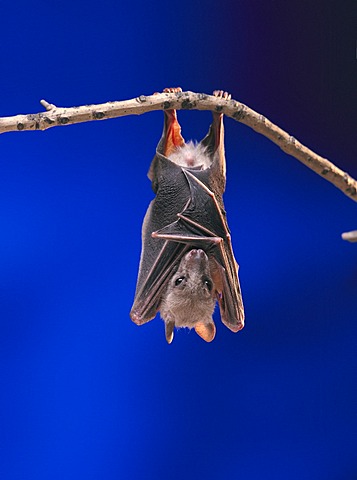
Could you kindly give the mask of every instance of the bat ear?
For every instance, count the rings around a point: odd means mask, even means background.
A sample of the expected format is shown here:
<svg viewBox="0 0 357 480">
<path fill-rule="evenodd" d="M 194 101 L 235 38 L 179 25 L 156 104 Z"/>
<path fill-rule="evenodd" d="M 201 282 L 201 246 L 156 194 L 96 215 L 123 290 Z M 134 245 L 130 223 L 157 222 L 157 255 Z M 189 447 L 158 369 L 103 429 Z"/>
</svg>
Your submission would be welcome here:
<svg viewBox="0 0 357 480">
<path fill-rule="evenodd" d="M 170 322 L 165 322 L 165 334 L 168 344 L 171 344 L 173 340 L 174 336 L 174 330 L 175 324 L 176 323 L 168 321 Z"/>
<path fill-rule="evenodd" d="M 207 342 L 211 342 L 214 338 L 216 333 L 216 329 L 215 325 L 212 320 L 208 323 L 198 322 L 195 327 L 194 326 L 196 332 L 201 338 Z"/>
</svg>

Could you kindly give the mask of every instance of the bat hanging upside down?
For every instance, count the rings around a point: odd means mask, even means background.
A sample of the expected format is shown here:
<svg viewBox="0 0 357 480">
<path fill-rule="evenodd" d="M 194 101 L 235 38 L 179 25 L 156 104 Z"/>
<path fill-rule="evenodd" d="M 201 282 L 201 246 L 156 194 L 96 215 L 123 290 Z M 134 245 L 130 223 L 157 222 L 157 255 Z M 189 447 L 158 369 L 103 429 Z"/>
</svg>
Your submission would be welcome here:
<svg viewBox="0 0 357 480">
<path fill-rule="evenodd" d="M 244 327 L 244 312 L 238 276 L 238 266 L 234 256 L 222 198 L 225 188 L 226 176 L 223 117 L 222 113 L 213 112 L 213 122 L 206 137 L 198 144 L 184 141 L 175 110 L 165 110 L 164 115 L 164 129 L 148 174 L 156 196 L 149 206 L 142 227 L 142 251 L 134 303 L 130 315 L 132 320 L 139 326 L 154 318 L 159 310 L 165 324 L 166 341 L 172 343 L 175 327 L 194 328 L 198 335 L 208 342 L 214 340 L 216 329 L 212 316 L 216 301 L 219 305 L 222 322 L 235 333 Z M 228 101 L 231 97 L 227 92 L 215 91 L 213 95 Z M 182 88 L 168 88 L 163 92 L 180 94 Z"/>
</svg>

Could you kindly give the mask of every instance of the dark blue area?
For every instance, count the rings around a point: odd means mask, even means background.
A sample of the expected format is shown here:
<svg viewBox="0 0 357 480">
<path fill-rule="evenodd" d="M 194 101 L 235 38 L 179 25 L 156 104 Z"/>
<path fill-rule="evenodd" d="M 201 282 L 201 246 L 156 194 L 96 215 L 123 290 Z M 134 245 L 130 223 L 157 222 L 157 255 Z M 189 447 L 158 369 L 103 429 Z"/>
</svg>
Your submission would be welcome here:
<svg viewBox="0 0 357 480">
<path fill-rule="evenodd" d="M 10 133 L 1 136 L 0 183 L 0 478 L 6 480 L 91 479 L 271 479 L 352 480 L 357 478 L 356 355 L 357 333 L 357 246 L 340 240 L 341 232 L 357 228 L 356 204 L 323 179 L 287 155 L 263 137 L 230 119 L 225 119 L 228 178 L 225 199 L 241 280 L 246 311 L 246 328 L 234 335 L 217 320 L 217 335 L 213 344 L 206 344 L 193 332 L 179 331 L 170 347 L 166 343 L 161 319 L 138 328 L 129 319 L 139 261 L 141 223 L 152 193 L 146 174 L 162 129 L 162 112 L 34 132 Z M 263 1 L 183 2 L 179 4 L 101 1 L 21 2 L 1 6 L 0 117 L 41 111 L 40 98 L 63 107 L 125 99 L 179 85 L 188 90 L 210 93 L 215 88 L 229 89 L 233 97 L 268 117 L 302 142 L 356 177 L 356 12 L 352 2 Z M 185 138 L 202 138 L 210 122 L 209 112 L 179 112 Z"/>
</svg>

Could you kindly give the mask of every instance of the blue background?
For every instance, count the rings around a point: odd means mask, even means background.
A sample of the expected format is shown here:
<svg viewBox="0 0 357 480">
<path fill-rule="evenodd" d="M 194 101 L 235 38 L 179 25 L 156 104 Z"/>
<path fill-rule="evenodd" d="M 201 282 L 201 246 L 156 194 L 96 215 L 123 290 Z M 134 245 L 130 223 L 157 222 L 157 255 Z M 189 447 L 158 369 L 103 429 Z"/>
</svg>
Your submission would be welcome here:
<svg viewBox="0 0 357 480">
<path fill-rule="evenodd" d="M 146 174 L 162 129 L 162 111 L 36 132 L 7 133 L 1 136 L 0 215 L 0 423 L 0 478 L 5 480 L 84 479 L 305 479 L 348 480 L 357 478 L 356 355 L 357 329 L 357 245 L 341 241 L 340 233 L 357 228 L 356 203 L 263 137 L 231 119 L 225 119 L 228 178 L 225 199 L 242 286 L 246 312 L 246 328 L 234 335 L 217 320 L 217 335 L 213 344 L 206 344 L 193 332 L 179 331 L 170 347 L 165 342 L 162 321 L 157 319 L 139 328 L 129 320 L 139 260 L 141 222 L 152 194 Z M 178 85 L 187 90 L 210 93 L 218 87 L 230 91 L 233 97 L 258 111 L 356 178 L 356 13 L 351 2 L 297 0 L 196 2 L 92 1 L 19 1 L 0 6 L 1 41 L 0 116 L 41 112 L 40 98 L 62 107 L 127 99 Z M 202 138 L 211 120 L 209 112 L 179 112 L 185 138 Z"/>
</svg>

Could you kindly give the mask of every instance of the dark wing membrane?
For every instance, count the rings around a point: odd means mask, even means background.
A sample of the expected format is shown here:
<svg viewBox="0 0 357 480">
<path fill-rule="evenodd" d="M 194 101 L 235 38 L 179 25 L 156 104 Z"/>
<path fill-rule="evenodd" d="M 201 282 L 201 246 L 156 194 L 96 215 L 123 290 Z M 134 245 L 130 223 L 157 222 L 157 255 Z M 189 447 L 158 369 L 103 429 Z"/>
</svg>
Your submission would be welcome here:
<svg viewBox="0 0 357 480">
<path fill-rule="evenodd" d="M 181 168 L 172 162 L 157 151 L 151 166 L 150 174 L 156 196 L 149 206 L 144 219 L 142 230 L 142 250 L 134 303 L 130 313 L 132 320 L 139 325 L 145 323 L 154 318 L 159 309 L 162 296 L 175 267 L 180 261 L 187 249 L 182 243 L 172 242 L 157 238 L 152 238 L 154 232 L 171 223 L 177 219 L 177 213 L 183 210 L 188 201 L 190 193 L 186 178 L 183 173 Z"/>
<path fill-rule="evenodd" d="M 143 324 L 154 318 L 159 308 L 162 294 L 173 271 L 174 267 L 181 259 L 187 250 L 186 246 L 179 243 L 167 241 L 165 241 L 157 257 L 150 270 L 147 274 L 146 279 L 136 294 L 134 303 L 130 313 L 132 320 L 139 325 Z"/>
<path fill-rule="evenodd" d="M 154 233 L 153 237 L 164 239 L 169 243 L 178 242 L 187 246 L 180 256 L 192 246 L 203 248 L 211 259 L 212 257 L 216 265 L 215 271 L 219 278 L 217 284 L 221 286 L 217 296 L 220 308 L 222 322 L 230 329 L 235 332 L 244 327 L 244 312 L 240 287 L 238 277 L 238 266 L 233 253 L 230 235 L 225 217 L 219 204 L 213 192 L 197 177 L 198 173 L 186 171 L 184 172 L 190 187 L 191 194 L 190 199 L 182 212 L 178 216 L 178 220 Z"/>
</svg>

